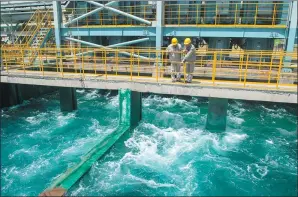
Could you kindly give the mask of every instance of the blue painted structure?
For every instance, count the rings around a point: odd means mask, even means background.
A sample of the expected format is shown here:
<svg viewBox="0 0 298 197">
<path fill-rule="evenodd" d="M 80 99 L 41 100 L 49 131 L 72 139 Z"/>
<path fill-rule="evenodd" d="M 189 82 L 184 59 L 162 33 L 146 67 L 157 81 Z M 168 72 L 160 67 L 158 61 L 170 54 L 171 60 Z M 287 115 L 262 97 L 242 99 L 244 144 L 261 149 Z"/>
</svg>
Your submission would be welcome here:
<svg viewBox="0 0 298 197">
<path fill-rule="evenodd" d="M 74 28 L 70 27 L 61 27 L 61 36 L 67 37 L 72 36 L 106 36 L 111 37 L 115 36 L 120 37 L 142 37 L 155 37 L 155 45 L 158 50 L 163 44 L 164 37 L 201 37 L 216 38 L 220 35 L 221 38 L 258 38 L 287 39 L 286 51 L 292 51 L 294 45 L 297 25 L 297 2 L 293 1 L 289 3 L 290 10 L 291 10 L 288 24 L 290 28 L 286 27 L 273 28 L 267 27 L 262 28 L 240 27 L 235 27 L 231 26 L 225 27 L 204 27 L 189 25 L 180 26 L 173 24 L 170 26 L 165 25 L 164 15 L 165 3 L 161 1 L 157 1 L 156 12 L 156 21 L 151 25 L 147 26 L 107 27 L 103 26 L 96 28 L 88 28 L 79 26 Z M 229 17 L 231 10 L 236 9 L 231 0 L 231 4 L 219 10 L 220 14 Z M 267 5 L 260 5 L 258 9 L 257 8 L 258 15 L 269 15 L 266 11 L 270 10 Z M 289 7 L 285 6 L 283 7 L 277 7 L 278 10 L 286 11 Z M 102 9 L 96 9 L 91 13 L 96 13 Z M 90 14 L 84 14 L 78 18 L 83 18 Z M 182 3 L 180 2 L 166 2 L 169 4 Z M 251 4 L 255 8 L 257 4 Z M 114 9 L 112 10 L 124 14 Z M 94 5 L 99 3 L 92 2 Z M 114 4 L 111 2 L 106 5 Z M 201 3 L 199 0 L 196 4 Z M 125 6 L 127 6 L 127 2 L 125 2 Z M 138 21 L 139 17 L 135 17 Z M 241 24 L 245 24 L 244 20 Z M 296 21 L 294 23 L 290 21 Z"/>
<path fill-rule="evenodd" d="M 227 28 L 222 28 L 212 27 L 214 28 L 186 26 L 182 27 L 171 27 L 163 26 L 162 36 L 193 37 L 218 37 L 220 34 L 220 37 L 243 38 L 276 38 L 283 39 L 287 37 L 286 29 L 282 28 L 237 28 L 233 27 Z M 149 36 L 156 37 L 156 31 L 157 27 L 147 27 L 136 26 L 132 27 L 111 27 L 89 28 L 85 27 L 71 28 L 61 28 L 61 32 L 62 36 L 70 36 L 68 35 L 77 36 Z"/>
</svg>

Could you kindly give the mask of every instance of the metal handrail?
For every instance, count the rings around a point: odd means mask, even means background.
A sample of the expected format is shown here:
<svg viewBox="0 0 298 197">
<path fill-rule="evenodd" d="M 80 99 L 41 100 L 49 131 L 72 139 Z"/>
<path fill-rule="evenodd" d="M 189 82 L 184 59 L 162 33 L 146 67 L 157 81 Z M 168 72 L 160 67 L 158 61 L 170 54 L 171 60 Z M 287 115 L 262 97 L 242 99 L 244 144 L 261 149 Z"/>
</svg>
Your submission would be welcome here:
<svg viewBox="0 0 298 197">
<path fill-rule="evenodd" d="M 25 31 L 26 27 L 27 29 L 28 24 L 30 24 L 35 17 L 38 11 L 37 9 L 27 22 L 25 26 L 18 37 L 16 38 L 16 42 L 18 42 L 18 40 L 23 36 L 21 36 Z"/>
<path fill-rule="evenodd" d="M 138 80 L 142 80 L 161 83 L 169 83 L 168 78 L 171 73 L 170 68 L 170 62 L 164 55 L 166 50 L 154 50 L 149 54 L 148 50 L 142 49 L 125 49 L 111 50 L 95 48 L 41 48 L 37 49 L 29 48 L 21 48 L 21 52 L 19 47 L 6 47 L 1 50 L 2 54 L 3 66 L 8 74 L 28 75 L 45 77 L 52 76 L 65 78 L 72 77 L 78 77 L 82 78 L 89 77 L 98 77 L 103 80 L 118 79 L 131 81 Z M 297 87 L 297 84 L 292 84 L 297 81 L 297 75 L 295 72 L 291 73 L 284 73 L 281 68 L 297 69 L 297 65 L 291 63 L 291 59 L 297 58 L 297 54 L 293 53 L 277 52 L 273 53 L 265 52 L 261 54 L 257 51 L 243 52 L 210 51 L 204 54 L 200 52 L 196 52 L 195 70 L 192 74 L 196 77 L 193 81 L 210 83 L 214 85 L 227 83 L 231 84 L 235 87 L 251 88 L 253 84 L 257 85 L 261 88 L 268 88 L 279 89 L 284 86 L 293 87 Z M 28 65 L 25 61 L 27 53 L 33 53 L 37 53 L 37 65 Z M 77 56 L 76 53 L 82 53 L 92 51 L 92 55 L 88 53 L 84 56 Z M 183 68 L 181 72 L 186 77 L 185 71 L 186 65 L 179 62 Z M 147 56 L 151 54 L 151 58 L 144 59 L 134 55 Z M 234 58 L 226 58 L 232 54 Z M 128 55 L 120 54 L 125 51 Z M 152 73 L 152 77 L 147 75 Z M 160 57 L 156 54 L 162 54 Z"/>
</svg>

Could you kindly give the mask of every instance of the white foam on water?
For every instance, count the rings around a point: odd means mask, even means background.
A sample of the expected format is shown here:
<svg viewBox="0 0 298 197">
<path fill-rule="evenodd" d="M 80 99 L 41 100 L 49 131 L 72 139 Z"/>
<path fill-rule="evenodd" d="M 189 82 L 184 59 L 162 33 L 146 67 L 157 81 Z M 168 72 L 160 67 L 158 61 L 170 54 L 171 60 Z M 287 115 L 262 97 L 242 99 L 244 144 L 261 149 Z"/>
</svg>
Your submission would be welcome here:
<svg viewBox="0 0 298 197">
<path fill-rule="evenodd" d="M 260 106 L 263 110 L 267 112 L 272 112 L 270 113 L 275 112 L 277 111 L 275 109 L 271 109 L 267 108 L 263 105 L 260 105 Z"/>
<path fill-rule="evenodd" d="M 81 180 L 78 185 L 78 188 L 71 193 L 71 196 L 79 196 L 79 194 L 85 192 L 83 191 L 88 191 L 89 187 L 87 185 L 87 187 L 82 185 L 82 184 Z"/>
<path fill-rule="evenodd" d="M 130 179 L 139 182 L 137 183 L 142 183 L 151 188 L 157 189 L 158 188 L 177 188 L 179 189 L 176 185 L 172 184 L 163 183 L 159 183 L 154 180 L 151 179 L 149 180 L 138 177 L 131 174 L 129 174 L 125 176 Z"/>
<path fill-rule="evenodd" d="M 41 157 L 33 161 L 29 164 L 23 168 L 13 167 L 11 169 L 11 174 L 12 174 L 22 181 L 26 181 L 27 182 L 31 179 L 38 175 L 40 175 L 51 168 L 51 164 L 49 160 L 50 159 L 42 158 Z"/>
<path fill-rule="evenodd" d="M 241 125 L 244 121 L 244 119 L 239 117 L 233 116 L 228 116 L 228 121 L 229 121 L 234 124 L 239 125 Z"/>
<path fill-rule="evenodd" d="M 12 159 L 16 156 L 22 154 L 32 155 L 37 152 L 37 150 L 39 146 L 40 145 L 35 145 L 31 147 L 26 149 L 26 148 L 19 149 L 8 155 L 8 158 L 11 159 Z"/>
<path fill-rule="evenodd" d="M 153 106 L 151 105 L 158 106 L 164 108 L 179 107 L 183 108 L 196 109 L 194 108 L 198 109 L 198 106 L 194 105 L 193 103 L 186 100 L 173 97 L 168 98 L 159 96 L 157 95 L 150 95 L 150 96 L 144 99 L 143 100 L 143 106 Z"/>
<path fill-rule="evenodd" d="M 5 115 L 3 111 L 2 110 L 1 117 L 4 118 L 9 118 L 10 116 L 6 114 Z"/>
<path fill-rule="evenodd" d="M 94 89 L 96 90 L 88 91 L 87 94 L 83 97 L 87 100 L 92 100 L 96 98 L 99 98 L 100 96 L 100 94 L 98 94 L 98 90 Z"/>
<path fill-rule="evenodd" d="M 110 97 L 109 100 L 109 102 L 106 106 L 106 108 L 111 109 L 111 108 L 114 109 L 119 107 L 119 97 L 117 96 L 113 96 L 115 97 Z"/>
<path fill-rule="evenodd" d="M 190 116 L 196 116 L 200 115 L 200 110 L 196 111 L 198 112 L 185 112 L 180 115 L 182 115 L 185 116 L 183 115 Z"/>
<path fill-rule="evenodd" d="M 36 130 L 32 130 L 32 132 L 31 132 L 27 135 L 31 138 L 39 139 L 43 138 L 46 139 L 50 139 L 51 137 L 50 135 L 53 131 L 52 127 L 45 128 L 47 127 L 45 126 L 43 126 Z"/>
<path fill-rule="evenodd" d="M 271 167 L 275 168 L 279 167 L 279 163 L 278 160 L 277 160 L 272 157 L 267 153 L 265 157 L 266 158 L 262 158 L 261 157 L 260 162 L 265 165 L 269 165 Z"/>
<path fill-rule="evenodd" d="M 274 144 L 273 140 L 269 139 L 265 141 L 270 144 Z"/>
<path fill-rule="evenodd" d="M 277 128 L 277 129 L 282 135 L 289 136 L 296 136 L 297 135 L 297 131 L 288 131 L 284 129 L 280 128 Z"/>
<path fill-rule="evenodd" d="M 72 145 L 62 150 L 61 155 L 61 156 L 65 156 L 69 157 L 73 155 L 80 155 L 89 151 L 98 140 L 98 138 L 94 137 L 87 137 L 85 138 L 80 138 L 71 143 L 73 144 Z"/>
<path fill-rule="evenodd" d="M 254 179 L 260 180 L 261 179 L 267 175 L 269 171 L 267 166 L 260 165 L 256 163 L 252 163 L 247 166 L 247 170 L 251 177 Z"/>
<path fill-rule="evenodd" d="M 83 89 L 76 89 L 76 92 L 81 94 L 85 93 L 85 90 Z"/>
<path fill-rule="evenodd" d="M 60 112 L 58 113 L 59 115 L 57 116 L 58 126 L 59 126 L 61 127 L 66 125 L 70 122 L 68 121 L 75 118 L 75 112 L 69 113 L 68 113 L 65 115 Z"/>
<path fill-rule="evenodd" d="M 26 118 L 25 120 L 32 125 L 38 125 L 42 122 L 48 120 L 49 113 L 42 113 L 38 112 L 36 116 L 31 116 Z"/>
<path fill-rule="evenodd" d="M 242 103 L 238 101 L 234 100 L 235 103 L 231 104 L 229 104 L 229 108 L 233 109 L 233 110 L 237 111 L 237 115 L 241 115 L 248 110 L 250 110 L 243 107 L 243 103 Z M 228 112 L 229 114 L 229 109 Z"/>
<path fill-rule="evenodd" d="M 89 131 L 94 132 L 98 134 L 101 134 L 103 131 L 102 127 L 99 123 L 99 121 L 93 118 L 91 120 L 92 124 L 88 129 Z"/>
<path fill-rule="evenodd" d="M 265 106 L 261 105 L 261 108 L 264 110 L 265 116 L 270 116 L 272 118 L 277 119 L 281 119 L 285 118 L 285 114 L 288 114 L 286 110 L 287 109 L 282 108 L 272 109 L 266 108 Z M 277 107 L 275 106 L 274 106 L 275 108 Z"/>
<path fill-rule="evenodd" d="M 233 133 L 231 132 L 226 132 L 226 134 L 223 138 L 223 141 L 230 144 L 235 144 L 239 143 L 247 138 L 249 136 L 246 134 Z"/>
<path fill-rule="evenodd" d="M 31 103 L 30 100 L 26 100 L 24 101 L 22 102 L 24 103 L 17 105 L 16 105 L 9 107 L 9 111 L 19 110 L 18 109 L 18 108 L 28 105 Z"/>
</svg>

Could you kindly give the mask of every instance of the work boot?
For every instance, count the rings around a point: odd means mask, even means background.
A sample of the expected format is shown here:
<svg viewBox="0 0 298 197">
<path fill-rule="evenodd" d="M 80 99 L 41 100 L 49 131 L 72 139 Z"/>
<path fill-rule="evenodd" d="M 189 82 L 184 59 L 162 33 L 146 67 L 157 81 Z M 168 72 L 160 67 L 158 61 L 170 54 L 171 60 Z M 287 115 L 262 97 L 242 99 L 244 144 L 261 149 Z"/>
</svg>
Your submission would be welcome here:
<svg viewBox="0 0 298 197">
<path fill-rule="evenodd" d="M 172 82 L 176 82 L 177 80 L 174 78 L 172 78 Z"/>
</svg>

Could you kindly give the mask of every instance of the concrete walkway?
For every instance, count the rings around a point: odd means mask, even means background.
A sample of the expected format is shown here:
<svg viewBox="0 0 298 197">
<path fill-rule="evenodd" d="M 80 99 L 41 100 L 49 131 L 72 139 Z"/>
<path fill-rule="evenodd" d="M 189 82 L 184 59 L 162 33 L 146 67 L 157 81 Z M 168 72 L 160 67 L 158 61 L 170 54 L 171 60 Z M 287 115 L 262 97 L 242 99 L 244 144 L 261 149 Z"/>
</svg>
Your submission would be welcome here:
<svg viewBox="0 0 298 197">
<path fill-rule="evenodd" d="M 63 77 L 56 72 L 51 72 L 47 71 L 47 75 L 44 77 L 40 71 L 27 71 L 25 77 L 23 72 L 18 73 L 16 72 L 8 74 L 4 72 L 1 73 L 1 82 L 8 83 L 25 84 L 51 86 L 102 89 L 118 90 L 119 89 L 128 89 L 139 92 L 148 92 L 162 94 L 182 95 L 204 97 L 212 97 L 234 99 L 275 102 L 290 103 L 297 103 L 297 85 L 280 85 L 264 83 L 259 83 L 247 82 L 244 88 L 244 84 L 237 81 L 233 82 L 219 81 L 202 80 L 198 79 L 194 80 L 192 84 L 185 84 L 184 82 L 174 83 L 173 84 L 169 78 L 159 78 L 157 82 L 155 78 L 151 77 L 125 76 L 114 76 L 110 75 L 106 76 L 102 74 L 96 75 L 87 73 L 83 79 L 81 74 L 69 73 L 64 73 Z"/>
</svg>

